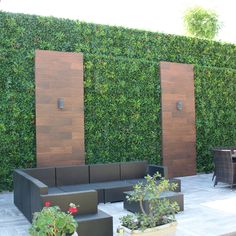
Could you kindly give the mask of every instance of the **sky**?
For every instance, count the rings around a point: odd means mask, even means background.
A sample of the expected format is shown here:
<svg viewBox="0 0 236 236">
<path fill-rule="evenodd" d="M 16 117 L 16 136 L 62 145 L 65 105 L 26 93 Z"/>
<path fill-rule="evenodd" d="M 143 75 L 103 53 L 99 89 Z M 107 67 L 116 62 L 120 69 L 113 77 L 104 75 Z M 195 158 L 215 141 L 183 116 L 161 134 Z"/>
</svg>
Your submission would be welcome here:
<svg viewBox="0 0 236 236">
<path fill-rule="evenodd" d="M 113 25 L 158 32 L 183 35 L 185 34 L 183 19 L 184 12 L 190 7 L 197 6 L 201 6 L 208 9 L 214 10 L 219 16 L 219 18 L 223 25 L 216 40 L 219 40 L 225 42 L 230 42 L 236 44 L 236 29 L 235 25 L 236 21 L 236 0 L 65 0 L 67 1 L 59 0 L 0 0 L 0 10 L 9 12 L 33 14 L 47 16 L 51 16 L 74 19 L 93 23 Z"/>
</svg>

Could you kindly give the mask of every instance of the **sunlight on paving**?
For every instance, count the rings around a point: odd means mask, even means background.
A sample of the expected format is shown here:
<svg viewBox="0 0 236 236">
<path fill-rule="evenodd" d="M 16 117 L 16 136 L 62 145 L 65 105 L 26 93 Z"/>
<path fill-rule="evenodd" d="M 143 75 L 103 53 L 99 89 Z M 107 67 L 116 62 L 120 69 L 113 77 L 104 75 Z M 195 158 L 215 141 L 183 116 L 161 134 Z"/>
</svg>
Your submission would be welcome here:
<svg viewBox="0 0 236 236">
<path fill-rule="evenodd" d="M 220 184 L 213 188 L 212 174 L 202 174 L 193 176 L 183 177 L 180 178 L 182 182 L 182 192 L 184 195 L 184 211 L 176 215 L 177 221 L 178 222 L 177 227 L 176 236 L 236 236 L 236 188 L 231 189 L 230 187 L 224 184 Z M 26 219 L 13 204 L 13 193 L 7 192 L 0 194 L 0 236 L 28 236 L 28 229 L 30 225 Z M 128 214 L 128 212 L 124 210 L 122 201 L 115 203 L 99 204 L 98 208 L 113 216 L 113 224 L 114 236 L 117 236 L 116 231 L 117 227 L 121 224 L 119 218 L 124 215 Z"/>
<path fill-rule="evenodd" d="M 203 203 L 200 205 L 206 206 L 210 208 L 218 210 L 229 213 L 235 213 L 236 211 L 236 197 L 231 197 L 226 199 L 220 200 L 212 201 L 204 203 Z"/>
</svg>

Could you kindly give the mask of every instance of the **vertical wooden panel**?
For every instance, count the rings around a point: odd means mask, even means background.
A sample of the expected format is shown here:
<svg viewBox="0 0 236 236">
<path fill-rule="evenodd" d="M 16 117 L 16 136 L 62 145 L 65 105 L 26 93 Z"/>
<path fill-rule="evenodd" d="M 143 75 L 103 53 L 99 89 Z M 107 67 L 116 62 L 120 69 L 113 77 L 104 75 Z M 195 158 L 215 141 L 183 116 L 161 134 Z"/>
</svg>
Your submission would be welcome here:
<svg viewBox="0 0 236 236">
<path fill-rule="evenodd" d="M 36 49 L 35 68 L 36 96 L 36 137 L 37 165 L 38 167 L 83 164 L 84 162 L 84 100 L 83 79 L 83 55 L 80 53 L 73 53 L 37 50 Z M 58 109 L 57 102 L 58 98 L 64 98 L 64 109 Z"/>
<path fill-rule="evenodd" d="M 193 65 L 165 62 L 161 62 L 160 65 L 161 90 L 162 122 L 162 150 L 163 164 L 168 167 L 169 177 L 184 176 L 196 174 L 196 139 L 195 116 L 194 80 Z M 183 110 L 177 110 L 177 101 L 182 101 L 183 105 Z"/>
</svg>

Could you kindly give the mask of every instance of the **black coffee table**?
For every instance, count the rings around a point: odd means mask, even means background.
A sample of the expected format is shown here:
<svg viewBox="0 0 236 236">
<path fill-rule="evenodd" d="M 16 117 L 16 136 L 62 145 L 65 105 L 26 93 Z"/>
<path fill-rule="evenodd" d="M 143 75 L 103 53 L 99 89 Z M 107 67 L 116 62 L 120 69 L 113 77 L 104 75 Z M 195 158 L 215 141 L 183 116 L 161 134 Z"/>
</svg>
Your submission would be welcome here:
<svg viewBox="0 0 236 236">
<path fill-rule="evenodd" d="M 161 193 L 160 199 L 167 199 L 171 202 L 177 202 L 178 206 L 179 204 L 180 211 L 183 211 L 184 209 L 184 195 L 181 193 L 169 191 L 168 191 Z M 127 196 L 132 195 L 130 194 L 134 191 L 127 191 L 129 192 L 124 192 L 124 208 L 129 211 L 133 213 L 140 213 L 141 211 L 139 204 L 139 202 L 133 202 L 135 201 L 130 202 L 127 200 Z M 149 212 L 148 199 L 145 199 L 143 204 L 145 212 Z"/>
</svg>

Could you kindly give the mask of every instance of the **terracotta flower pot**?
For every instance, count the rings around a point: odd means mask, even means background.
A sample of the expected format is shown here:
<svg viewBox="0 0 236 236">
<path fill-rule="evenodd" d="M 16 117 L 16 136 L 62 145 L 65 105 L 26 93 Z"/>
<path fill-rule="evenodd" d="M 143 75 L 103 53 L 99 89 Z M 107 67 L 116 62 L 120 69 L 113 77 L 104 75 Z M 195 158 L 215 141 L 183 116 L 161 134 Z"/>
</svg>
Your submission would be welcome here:
<svg viewBox="0 0 236 236">
<path fill-rule="evenodd" d="M 121 227 L 124 228 L 124 236 L 175 236 L 176 234 L 176 230 L 177 222 L 173 222 L 164 225 L 152 228 L 147 229 L 143 231 L 139 230 L 136 230 L 132 231 L 129 229 L 125 227 Z"/>
</svg>

